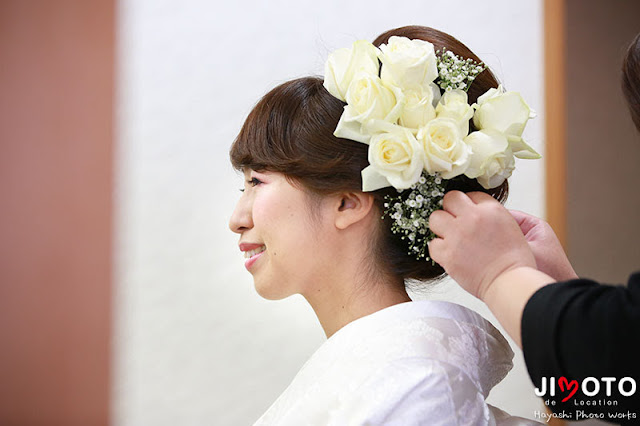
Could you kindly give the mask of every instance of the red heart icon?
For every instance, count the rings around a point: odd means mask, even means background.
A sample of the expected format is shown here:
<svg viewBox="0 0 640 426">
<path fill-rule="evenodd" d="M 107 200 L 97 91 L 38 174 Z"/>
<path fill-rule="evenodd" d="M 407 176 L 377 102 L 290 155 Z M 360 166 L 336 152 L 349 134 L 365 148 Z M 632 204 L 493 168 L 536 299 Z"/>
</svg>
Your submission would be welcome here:
<svg viewBox="0 0 640 426">
<path fill-rule="evenodd" d="M 571 387 L 572 388 L 573 388 L 569 395 L 562 400 L 562 402 L 565 402 L 571 398 L 577 391 L 579 386 L 577 380 L 573 380 L 569 382 L 567 378 L 563 376 L 558 379 L 558 384 L 560 388 L 564 393 L 565 391 L 565 386 L 567 391 L 569 391 Z"/>
</svg>

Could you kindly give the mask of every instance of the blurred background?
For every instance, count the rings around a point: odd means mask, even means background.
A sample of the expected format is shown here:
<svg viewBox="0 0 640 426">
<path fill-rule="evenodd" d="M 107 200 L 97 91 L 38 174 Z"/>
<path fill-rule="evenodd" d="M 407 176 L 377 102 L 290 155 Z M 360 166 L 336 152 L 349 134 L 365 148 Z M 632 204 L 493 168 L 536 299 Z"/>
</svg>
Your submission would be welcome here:
<svg viewBox="0 0 640 426">
<path fill-rule="evenodd" d="M 620 90 L 620 63 L 627 46 L 640 29 L 640 3 L 629 0 L 488 0 L 480 3 L 467 0 L 339 1 L 262 1 L 232 2 L 149 0 L 0 0 L 0 396 L 0 425 L 244 425 L 253 423 L 278 396 L 325 337 L 313 311 L 300 296 L 271 302 L 258 297 L 237 246 L 237 236 L 226 227 L 243 181 L 229 166 L 228 149 L 250 109 L 264 93 L 283 81 L 307 75 L 322 75 L 327 53 L 361 39 L 371 40 L 388 29 L 409 24 L 431 26 L 457 37 L 486 62 L 507 89 L 519 91 L 539 116 L 528 124 L 525 138 L 546 161 L 518 161 L 507 206 L 546 218 L 558 233 L 579 275 L 618 284 L 640 266 L 639 183 L 640 138 L 631 121 Z M 511 342 L 516 353 L 514 371 L 491 392 L 489 402 L 513 414 L 530 418 L 543 409 L 526 372 L 520 350 Z M 417 299 L 444 299 L 470 306 L 499 326 L 488 310 L 450 280 L 411 295 Z"/>
</svg>

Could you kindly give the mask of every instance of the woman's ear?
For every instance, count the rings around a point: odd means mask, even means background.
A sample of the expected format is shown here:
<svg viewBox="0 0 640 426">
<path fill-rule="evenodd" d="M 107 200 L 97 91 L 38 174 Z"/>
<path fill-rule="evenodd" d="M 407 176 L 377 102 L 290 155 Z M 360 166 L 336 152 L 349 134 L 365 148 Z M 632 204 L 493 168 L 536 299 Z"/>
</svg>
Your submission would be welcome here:
<svg viewBox="0 0 640 426">
<path fill-rule="evenodd" d="M 338 229 L 345 229 L 350 226 L 363 220 L 371 211 L 374 207 L 374 198 L 372 195 L 362 192 L 348 192 L 340 194 L 336 204 L 336 208 L 334 212 L 335 224 Z"/>
</svg>

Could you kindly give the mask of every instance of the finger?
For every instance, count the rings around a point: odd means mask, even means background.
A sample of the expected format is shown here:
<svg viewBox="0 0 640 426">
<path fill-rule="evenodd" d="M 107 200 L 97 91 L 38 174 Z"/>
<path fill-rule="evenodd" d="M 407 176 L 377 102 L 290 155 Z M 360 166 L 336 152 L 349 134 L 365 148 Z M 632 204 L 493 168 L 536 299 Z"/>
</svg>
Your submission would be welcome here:
<svg viewBox="0 0 640 426">
<path fill-rule="evenodd" d="M 446 193 L 443 200 L 443 210 L 448 212 L 455 217 L 456 217 L 463 213 L 467 209 L 473 207 L 474 205 L 473 201 L 464 193 L 460 191 L 454 190 Z"/>
<path fill-rule="evenodd" d="M 453 226 L 454 218 L 451 214 L 443 210 L 437 210 L 430 215 L 429 220 L 429 227 L 433 233 L 440 237 L 444 237 L 449 229 Z"/>
<path fill-rule="evenodd" d="M 474 191 L 476 192 L 471 192 L 466 194 L 475 204 L 488 203 L 499 203 L 497 200 L 490 195 L 486 193 L 478 191 Z"/>
<path fill-rule="evenodd" d="M 431 259 L 437 263 L 440 264 L 441 259 L 444 248 L 445 243 L 443 239 L 439 238 L 436 238 L 428 242 L 427 247 L 428 245 L 428 254 Z"/>
<path fill-rule="evenodd" d="M 515 220 L 523 233 L 525 235 L 532 229 L 535 227 L 536 222 L 535 217 L 523 212 L 515 210 L 509 210 L 509 212 Z"/>
<path fill-rule="evenodd" d="M 510 213 L 514 218 L 518 223 L 519 223 L 523 222 L 529 215 L 521 211 L 508 209 Z"/>
</svg>

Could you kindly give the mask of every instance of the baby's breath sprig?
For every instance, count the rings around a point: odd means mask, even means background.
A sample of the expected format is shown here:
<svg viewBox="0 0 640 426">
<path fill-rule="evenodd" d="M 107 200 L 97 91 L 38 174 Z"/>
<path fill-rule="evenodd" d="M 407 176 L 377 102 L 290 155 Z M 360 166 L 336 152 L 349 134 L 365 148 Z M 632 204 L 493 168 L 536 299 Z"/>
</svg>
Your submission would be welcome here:
<svg viewBox="0 0 640 426">
<path fill-rule="evenodd" d="M 419 260 L 423 258 L 427 261 L 431 260 L 427 255 L 427 243 L 436 237 L 429 227 L 429 217 L 434 211 L 441 209 L 445 188 L 445 182 L 438 174 L 430 175 L 424 170 L 418 181 L 407 190 L 399 191 L 397 196 L 385 195 L 384 212 L 382 218 L 388 217 L 392 220 L 391 231 L 395 234 L 399 234 L 401 239 L 407 242 L 409 249 L 408 254 L 414 256 Z"/>
<path fill-rule="evenodd" d="M 458 89 L 467 91 L 475 78 L 487 68 L 483 62 L 477 63 L 472 58 L 464 59 L 443 47 L 442 51 L 437 51 L 437 64 L 439 75 L 437 83 L 442 90 L 453 90 Z"/>
</svg>

